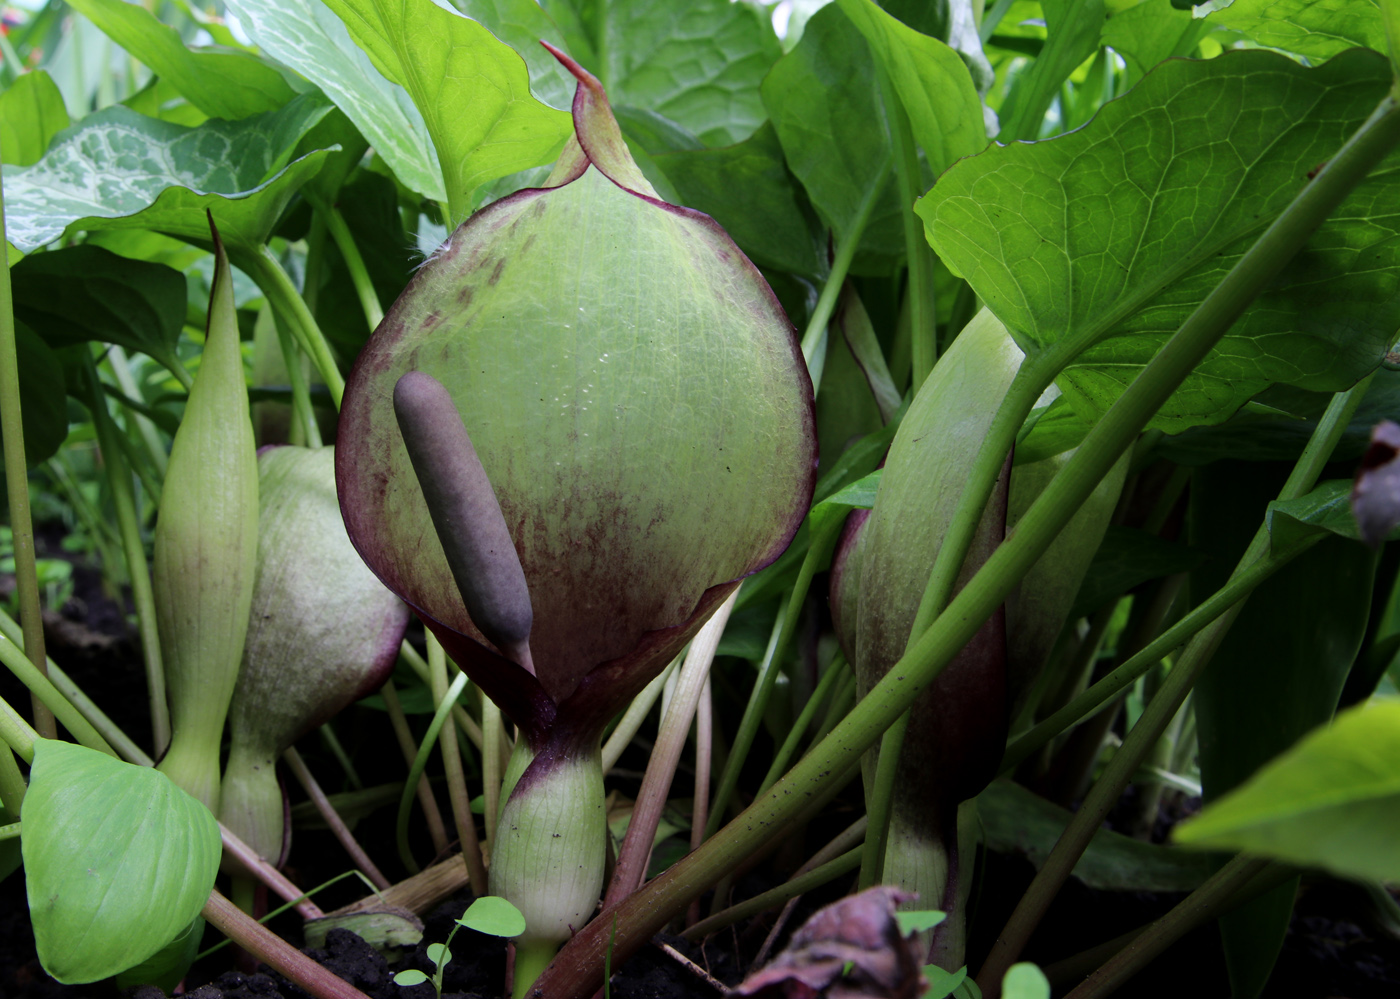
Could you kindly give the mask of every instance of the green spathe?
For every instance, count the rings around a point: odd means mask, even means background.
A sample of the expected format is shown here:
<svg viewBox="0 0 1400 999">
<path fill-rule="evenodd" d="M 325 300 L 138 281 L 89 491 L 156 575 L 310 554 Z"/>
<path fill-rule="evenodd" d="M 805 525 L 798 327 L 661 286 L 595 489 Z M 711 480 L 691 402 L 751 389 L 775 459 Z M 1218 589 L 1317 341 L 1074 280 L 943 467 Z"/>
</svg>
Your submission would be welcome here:
<svg viewBox="0 0 1400 999">
<path fill-rule="evenodd" d="M 281 855 L 284 837 L 282 796 L 275 773 L 276 760 L 298 737 L 378 687 L 393 666 L 408 618 L 408 608 L 374 577 L 349 542 L 339 513 L 334 484 L 334 448 L 287 447 L 264 448 L 258 459 L 259 485 L 258 559 L 248 630 L 238 682 L 229 711 L 230 748 L 220 809 L 221 821 L 264 857 L 275 862 Z"/>
<path fill-rule="evenodd" d="M 230 267 L 215 233 L 217 263 L 209 311 L 209 327 L 200 366 L 171 450 L 154 540 L 152 579 L 172 723 L 171 746 L 159 768 L 217 814 L 219 807 L 219 754 L 225 718 L 240 666 L 253 591 L 258 535 L 258 469 L 240 348 Z"/>
<path fill-rule="evenodd" d="M 22 808 L 22 843 L 29 904 L 39 956 L 45 970 L 66 985 L 98 981 L 146 961 L 183 933 L 201 910 L 213 886 L 220 855 L 220 833 L 210 812 L 157 771 L 117 761 L 104 754 L 64 742 L 38 739 L 29 786 Z"/>
</svg>

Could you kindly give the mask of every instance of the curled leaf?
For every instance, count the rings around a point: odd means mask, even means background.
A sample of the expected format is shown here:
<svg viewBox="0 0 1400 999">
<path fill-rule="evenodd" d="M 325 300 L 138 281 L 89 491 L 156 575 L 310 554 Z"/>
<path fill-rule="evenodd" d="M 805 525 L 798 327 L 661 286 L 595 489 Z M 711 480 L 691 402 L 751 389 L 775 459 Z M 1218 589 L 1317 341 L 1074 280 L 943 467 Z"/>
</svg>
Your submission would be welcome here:
<svg viewBox="0 0 1400 999">
<path fill-rule="evenodd" d="M 920 950 L 915 934 L 906 937 L 896 917 L 895 907 L 917 896 L 888 886 L 877 886 L 820 909 L 793 936 L 790 945 L 766 967 L 747 978 L 731 994 L 764 999 L 861 999 L 914 999 L 925 991 Z"/>
</svg>

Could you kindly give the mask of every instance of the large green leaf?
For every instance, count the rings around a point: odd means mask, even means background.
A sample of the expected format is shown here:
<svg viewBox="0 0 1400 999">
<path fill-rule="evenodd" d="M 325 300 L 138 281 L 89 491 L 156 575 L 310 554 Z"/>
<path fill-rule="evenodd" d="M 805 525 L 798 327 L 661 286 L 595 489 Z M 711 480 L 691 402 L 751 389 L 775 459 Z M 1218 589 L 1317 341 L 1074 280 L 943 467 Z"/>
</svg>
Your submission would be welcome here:
<svg viewBox="0 0 1400 999">
<path fill-rule="evenodd" d="M 455 0 L 454 5 L 465 15 L 483 24 L 500 40 L 513 48 L 524 60 L 528 68 L 532 92 L 544 102 L 556 108 L 567 109 L 571 106 L 575 80 L 539 42 L 547 41 L 564 50 L 570 51 L 565 35 L 536 0 Z"/>
<path fill-rule="evenodd" d="M 1169 60 L 1080 130 L 1047 142 L 996 147 L 955 165 L 918 204 L 931 241 L 946 262 L 965 277 L 1029 352 L 1065 339 L 1086 349 L 1059 379 L 1072 405 L 1085 419 L 1100 416 L 1307 180 L 1309 172 L 1334 153 L 1387 92 L 1391 76 L 1384 57 L 1356 49 L 1312 70 L 1274 52 L 1237 51 L 1206 62 Z M 1169 431 L 1221 420 L 1272 381 L 1328 391 L 1347 387 L 1378 363 L 1400 321 L 1400 191 L 1393 158 L 1357 188 L 1159 411 L 1153 425 Z"/>
<path fill-rule="evenodd" d="M 636 0 L 605 18 L 592 9 L 584 9 L 582 23 L 597 54 L 592 66 L 616 105 L 629 105 L 658 112 L 695 134 L 708 145 L 726 145 L 747 138 L 766 118 L 758 87 L 781 51 L 766 12 L 754 5 L 720 0 L 688 0 L 683 4 L 664 0 Z M 574 53 L 587 60 L 587 53 Z"/>
<path fill-rule="evenodd" d="M 840 0 L 841 8 L 864 37 L 891 80 L 908 115 L 914 135 L 935 175 L 941 172 L 959 158 L 977 153 L 986 143 L 982 104 L 964 60 L 949 45 L 912 29 L 869 0 Z"/>
<path fill-rule="evenodd" d="M 1122 57 L 1127 67 L 1127 82 L 1130 87 L 1165 58 L 1190 55 L 1204 35 L 1211 31 L 1211 22 L 1193 17 L 1190 10 L 1178 10 L 1172 4 L 1145 0 L 1125 9 L 1111 12 L 1102 27 L 1100 42 Z"/>
<path fill-rule="evenodd" d="M 1047 111 L 1069 75 L 1097 49 L 1106 11 L 1102 0 L 1041 0 L 1048 39 L 1028 70 L 1020 75 L 1001 108 L 1001 141 L 1036 139 Z"/>
<path fill-rule="evenodd" d="M 143 352 L 171 368 L 179 363 L 174 350 L 185 317 L 186 279 L 181 273 L 163 264 L 123 257 L 97 246 L 82 244 L 28 256 L 12 269 L 15 315 L 29 324 L 50 346 L 59 347 L 99 340 Z"/>
<path fill-rule="evenodd" d="M 837 4 L 830 4 L 811 18 L 797 47 L 778 62 L 763 82 L 762 95 L 792 172 L 801 181 L 821 217 L 839 236 L 849 231 L 864 197 L 877 184 L 892 155 L 874 62 L 867 44 Z M 904 248 L 900 210 L 893 183 L 886 183 L 861 242 L 862 252 L 884 254 L 887 260 L 902 255 Z M 889 266 L 879 266 L 876 271 L 888 274 Z"/>
<path fill-rule="evenodd" d="M 211 117 L 234 120 L 280 108 L 296 95 L 280 72 L 247 51 L 200 51 L 188 49 L 178 33 L 140 5 L 120 0 L 70 0 L 69 5 L 92 20 L 105 34 L 167 82 L 194 105 Z"/>
<path fill-rule="evenodd" d="M 26 465 L 33 467 L 55 454 L 68 434 L 66 385 L 62 364 L 44 340 L 22 322 L 17 322 L 15 328 L 16 349 L 19 371 L 23 373 L 20 382 L 20 400 Z"/>
<path fill-rule="evenodd" d="M 76 745 L 44 739 L 37 740 L 29 788 L 22 805 L 22 842 L 29 906 L 40 962 L 55 979 L 70 984 L 98 981 L 145 961 L 181 934 L 201 910 L 213 886 L 221 851 L 219 830 L 210 812 L 161 774 Z"/>
<path fill-rule="evenodd" d="M 684 204 L 713 216 L 756 263 L 786 272 L 814 276 L 826 270 L 818 233 L 804 196 L 794 183 L 772 125 L 767 123 L 744 142 L 724 148 L 674 152 L 656 156 L 653 160 L 675 187 Z"/>
<path fill-rule="evenodd" d="M 1331 716 L 1362 640 L 1370 607 L 1376 555 L 1363 546 L 1340 538 L 1330 538 L 1298 557 L 1255 590 L 1221 643 L 1193 692 L 1202 785 L 1207 804 L 1240 784 L 1266 762 Z M 1222 462 L 1198 470 L 1192 479 L 1191 542 L 1212 557 L 1193 573 L 1193 592 L 1210 593 L 1222 587 L 1271 497 L 1276 496 L 1289 470 L 1285 464 Z M 1296 885 L 1286 884 L 1221 919 L 1221 930 L 1234 995 L 1245 999 L 1259 994 L 1268 978 L 1288 927 Z"/>
<path fill-rule="evenodd" d="M 435 148 L 450 211 L 459 222 L 469 213 L 476 188 L 496 179 L 549 161 L 557 154 L 570 131 L 569 114 L 544 106 L 531 95 L 528 73 L 521 57 L 477 22 L 436 5 L 430 0 L 326 0 L 326 4 L 344 21 L 350 35 L 384 76 L 405 88 L 423 118 Z"/>
<path fill-rule="evenodd" d="M 351 38 L 343 22 L 320 0 L 227 0 L 228 7 L 263 51 L 315 82 L 355 124 L 404 185 L 427 198 L 445 202 L 446 192 L 426 123 L 405 89 L 384 77 Z"/>
<path fill-rule="evenodd" d="M 48 73 L 41 69 L 20 75 L 0 96 L 0 161 L 7 165 L 27 166 L 37 161 L 43 154 L 54 136 L 69 126 L 70 120 L 60 92 Z"/>
<path fill-rule="evenodd" d="M 1319 866 L 1348 878 L 1400 882 L 1400 850 L 1396 849 L 1395 832 L 1400 826 L 1400 700 L 1375 700 L 1339 715 L 1333 724 L 1314 732 L 1268 765 L 1245 785 L 1175 829 L 1175 838 L 1184 845 L 1246 850 L 1305 866 Z"/>
<path fill-rule="evenodd" d="M 1264 391 L 1223 424 L 1195 428 L 1161 440 L 1158 453 L 1172 461 L 1193 466 L 1244 455 L 1259 461 L 1295 461 L 1316 429 L 1334 394 L 1307 391 L 1277 384 Z M 1400 371 L 1378 369 L 1364 399 L 1348 423 L 1331 456 L 1333 461 L 1357 461 L 1369 447 L 1372 428 L 1384 418 L 1400 422 Z"/>
<path fill-rule="evenodd" d="M 1364 46 L 1382 52 L 1387 50 L 1385 30 L 1378 0 L 1235 0 L 1231 5 L 1210 12 L 1209 21 L 1239 32 L 1259 44 L 1300 54 L 1320 62 L 1353 47 Z"/>
<path fill-rule="evenodd" d="M 43 158 L 30 167 L 7 172 L 3 183 L 9 240 L 26 253 L 72 230 L 112 228 L 149 229 L 208 244 L 206 209 L 214 209 L 225 243 L 244 249 L 260 248 L 296 189 L 319 169 L 327 153 L 319 150 L 288 163 L 299 138 L 327 113 L 329 106 L 320 95 L 302 95 L 280 110 L 232 122 L 213 119 L 194 129 L 156 120 L 117 106 L 93 114 L 58 135 Z"/>
</svg>

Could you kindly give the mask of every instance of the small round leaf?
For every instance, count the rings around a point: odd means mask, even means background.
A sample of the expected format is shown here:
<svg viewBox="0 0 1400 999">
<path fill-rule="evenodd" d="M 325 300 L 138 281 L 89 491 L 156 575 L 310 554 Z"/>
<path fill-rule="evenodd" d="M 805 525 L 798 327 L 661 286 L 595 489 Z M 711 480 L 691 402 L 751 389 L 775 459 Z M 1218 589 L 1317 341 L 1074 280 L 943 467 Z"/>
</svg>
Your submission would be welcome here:
<svg viewBox="0 0 1400 999">
<path fill-rule="evenodd" d="M 493 896 L 486 896 L 476 899 L 458 921 L 461 926 L 483 933 L 503 937 L 514 937 L 523 933 L 526 928 L 525 918 L 515 906 L 504 898 Z"/>
</svg>

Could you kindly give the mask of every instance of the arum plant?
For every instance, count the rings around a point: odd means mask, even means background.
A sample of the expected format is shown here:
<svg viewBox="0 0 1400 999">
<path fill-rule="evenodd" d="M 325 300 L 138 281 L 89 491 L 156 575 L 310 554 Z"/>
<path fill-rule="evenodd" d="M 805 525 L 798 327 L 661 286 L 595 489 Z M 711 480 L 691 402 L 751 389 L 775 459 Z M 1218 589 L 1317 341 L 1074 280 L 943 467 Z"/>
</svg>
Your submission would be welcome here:
<svg viewBox="0 0 1400 999">
<path fill-rule="evenodd" d="M 473 216 L 430 258 L 389 312 L 349 378 L 339 436 L 337 476 L 347 531 L 369 566 L 414 609 L 459 665 L 519 729 L 493 845 L 490 890 L 519 906 L 528 926 L 516 944 L 515 993 L 522 996 L 558 946 L 590 918 L 602 885 L 606 835 L 599 745 L 604 726 L 663 669 L 744 577 L 772 561 L 787 546 L 810 502 L 816 455 L 811 385 L 791 325 L 758 271 L 711 218 L 662 201 L 631 159 L 600 83 L 568 57 L 554 53 L 578 81 L 572 112 L 574 133 L 545 185 L 499 200 Z"/>
<path fill-rule="evenodd" d="M 276 760 L 297 738 L 382 685 L 395 661 L 408 619 L 407 608 L 370 573 L 349 542 L 339 515 L 334 482 L 334 448 L 266 447 L 259 456 L 259 517 L 258 556 L 249 629 L 229 716 L 231 743 L 220 808 L 221 821 L 265 858 L 277 864 L 284 858 L 287 838 L 282 795 L 275 773 Z"/>
<path fill-rule="evenodd" d="M 921 388 L 894 439 L 873 509 L 845 538 L 833 584 L 833 606 L 841 606 L 837 627 L 864 695 L 899 661 L 918 625 L 928 572 L 942 545 L 969 470 L 981 451 L 988 426 L 1023 357 L 1003 325 L 985 310 L 961 334 Z M 962 925 L 969 870 L 959 876 L 958 805 L 977 794 L 996 773 L 1007 731 L 1006 623 L 1004 611 L 998 609 L 882 741 L 877 765 L 866 755 L 867 804 L 871 819 L 861 883 L 889 883 L 919 897 L 921 903 L 953 914 L 939 927 L 932 960 L 953 970 L 962 964 Z M 959 580 L 964 583 L 999 544 L 1005 531 L 1008 470 L 1004 468 L 999 486 L 984 510 Z"/>
<path fill-rule="evenodd" d="M 215 246 L 216 264 L 209 309 L 209 326 L 200 365 L 179 429 L 174 438 L 154 540 L 153 587 L 170 707 L 171 743 L 159 767 L 172 781 L 219 814 L 220 748 L 224 724 L 239 669 L 252 599 L 258 531 L 258 472 L 233 299 L 232 275 L 211 215 L 210 227 Z"/>
</svg>

